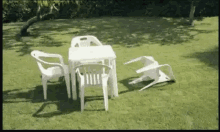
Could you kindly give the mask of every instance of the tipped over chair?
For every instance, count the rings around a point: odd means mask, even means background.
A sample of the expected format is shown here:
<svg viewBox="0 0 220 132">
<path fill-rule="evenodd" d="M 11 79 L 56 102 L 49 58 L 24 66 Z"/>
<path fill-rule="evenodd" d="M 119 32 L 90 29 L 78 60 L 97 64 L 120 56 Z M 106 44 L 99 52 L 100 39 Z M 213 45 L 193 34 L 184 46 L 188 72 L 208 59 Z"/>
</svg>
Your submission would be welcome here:
<svg viewBox="0 0 220 132">
<path fill-rule="evenodd" d="M 154 80 L 154 81 L 141 89 L 138 91 L 141 91 L 147 88 L 148 88 L 153 85 L 158 83 L 170 81 L 175 81 L 175 78 L 173 74 L 171 66 L 167 64 L 159 65 L 159 64 L 157 61 L 156 62 L 152 56 L 142 56 L 135 59 L 133 59 L 128 62 L 124 63 L 125 64 L 134 63 L 132 62 L 141 61 L 144 65 L 144 67 L 135 71 L 138 73 L 142 73 L 144 74 L 140 77 L 128 83 L 131 84 L 135 84 L 142 81 Z M 167 75 L 159 69 L 162 67 L 168 67 L 169 75 Z"/>
<path fill-rule="evenodd" d="M 64 64 L 62 56 L 58 54 L 54 54 L 42 52 L 42 51 L 35 50 L 31 52 L 31 56 L 35 58 L 37 62 L 38 66 L 39 69 L 42 75 L 42 82 L 44 94 L 44 98 L 46 101 L 47 97 L 47 81 L 54 78 L 58 78 L 64 76 L 66 84 L 67 90 L 68 99 L 69 98 L 71 98 L 70 87 L 69 71 L 68 66 Z M 45 58 L 51 57 L 52 58 L 59 58 L 60 62 L 61 63 L 55 63 L 47 62 L 41 59 L 40 58 L 40 57 Z M 50 65 L 52 66 L 46 69 L 41 65 L 44 64 Z"/>
<path fill-rule="evenodd" d="M 107 83 L 109 76 L 110 71 L 112 68 L 106 65 L 99 64 L 95 64 L 95 63 L 93 64 L 85 64 L 79 65 L 73 69 L 76 70 L 78 77 L 77 77 L 79 80 L 80 96 L 81 100 L 81 111 L 85 110 L 84 109 L 84 91 L 85 87 L 92 86 L 97 86 L 102 87 L 104 99 L 104 104 L 106 112 L 108 109 L 108 94 Z M 113 94 L 112 91 L 111 89 L 111 94 Z M 105 69 L 103 72 L 103 68 Z"/>
</svg>

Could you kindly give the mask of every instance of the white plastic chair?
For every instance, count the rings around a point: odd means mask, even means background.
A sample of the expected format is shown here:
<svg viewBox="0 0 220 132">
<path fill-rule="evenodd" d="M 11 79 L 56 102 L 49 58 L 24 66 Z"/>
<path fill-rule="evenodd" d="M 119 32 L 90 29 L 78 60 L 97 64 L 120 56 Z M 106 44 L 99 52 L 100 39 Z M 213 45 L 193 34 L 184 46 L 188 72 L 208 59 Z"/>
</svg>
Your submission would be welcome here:
<svg viewBox="0 0 220 132">
<path fill-rule="evenodd" d="M 124 63 L 125 64 L 134 63 L 132 62 L 141 61 L 144 65 L 144 67 L 135 71 L 138 73 L 143 73 L 143 75 L 141 77 L 134 80 L 128 83 L 131 84 L 135 84 L 142 81 L 154 80 L 154 81 L 141 89 L 138 91 L 141 91 L 155 84 L 168 81 L 175 81 L 175 78 L 173 74 L 171 66 L 167 64 L 159 65 L 157 61 L 156 62 L 152 56 L 142 56 L 135 59 L 133 59 L 128 62 Z M 164 66 L 166 66 L 168 67 L 169 75 L 167 75 L 159 69 Z"/>
<path fill-rule="evenodd" d="M 76 71 L 78 76 L 80 89 L 81 107 L 81 113 L 84 109 L 84 91 L 85 87 L 92 86 L 98 86 L 102 87 L 103 91 L 104 99 L 104 104 L 106 112 L 108 109 L 108 96 L 107 83 L 109 76 L 110 71 L 112 68 L 106 65 L 98 64 L 82 64 L 84 65 L 79 65 L 76 67 L 75 68 Z M 113 92 L 111 88 L 111 96 L 113 96 Z M 103 72 L 102 68 L 105 68 L 104 72 Z"/>
<path fill-rule="evenodd" d="M 102 44 L 95 36 L 89 35 L 85 35 L 87 36 L 77 36 L 73 38 L 72 37 L 71 44 L 71 48 L 78 47 L 88 47 L 93 45 L 94 44 L 96 46 L 102 46 Z M 95 63 L 102 62 L 102 64 L 104 64 L 104 60 L 99 61 L 93 60 L 89 60 L 91 61 L 80 61 L 78 65 L 83 64 L 91 63 Z"/>
<path fill-rule="evenodd" d="M 64 64 L 62 56 L 58 54 L 54 54 L 42 52 L 42 51 L 35 50 L 31 52 L 32 58 L 33 56 L 36 60 L 40 71 L 42 75 L 42 82 L 44 94 L 44 98 L 46 101 L 47 97 L 47 81 L 51 79 L 60 77 L 64 76 L 66 84 L 67 90 L 68 98 L 71 98 L 70 87 L 69 71 L 68 66 Z M 55 63 L 47 62 L 39 58 L 42 57 L 46 57 L 59 58 L 60 62 L 61 63 Z M 46 69 L 42 66 L 42 63 L 50 65 L 52 65 L 53 66 Z"/>
<path fill-rule="evenodd" d="M 76 46 L 81 47 L 88 47 L 92 45 L 93 44 L 97 46 L 102 46 L 102 44 L 95 36 L 89 35 L 85 35 L 87 36 L 77 36 L 73 38 L 72 37 L 71 43 L 71 47 L 78 47 Z"/>
</svg>

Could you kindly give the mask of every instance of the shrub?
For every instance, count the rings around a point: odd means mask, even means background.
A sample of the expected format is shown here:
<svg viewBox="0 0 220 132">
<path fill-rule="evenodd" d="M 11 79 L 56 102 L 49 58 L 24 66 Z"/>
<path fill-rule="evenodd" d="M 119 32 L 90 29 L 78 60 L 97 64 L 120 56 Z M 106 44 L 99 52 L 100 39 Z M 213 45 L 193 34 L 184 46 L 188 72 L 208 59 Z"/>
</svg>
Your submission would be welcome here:
<svg viewBox="0 0 220 132">
<path fill-rule="evenodd" d="M 77 17 L 88 17 L 107 16 L 111 15 L 112 16 L 126 16 L 132 13 L 132 15 L 137 16 L 143 16 L 141 12 L 145 12 L 145 16 L 153 16 L 174 17 L 188 17 L 190 10 L 190 1 L 188 0 L 181 1 L 179 0 L 138 0 L 140 1 L 134 0 L 125 0 L 121 1 L 113 0 L 93 0 L 89 1 L 85 0 L 81 0 L 79 5 L 74 1 L 67 2 L 60 0 L 58 5 L 60 10 L 58 15 L 56 17 L 59 19 L 67 19 Z M 36 15 L 38 3 L 37 2 L 25 0 L 22 3 L 14 0 L 3 0 L 3 17 L 2 21 L 5 22 L 26 21 L 32 17 Z M 194 16 L 196 17 L 198 16 L 202 17 L 203 16 L 214 16 L 218 15 L 218 8 L 219 0 L 200 0 L 196 8 Z M 49 7 L 43 7 L 41 14 L 45 13 L 49 11 Z"/>
</svg>

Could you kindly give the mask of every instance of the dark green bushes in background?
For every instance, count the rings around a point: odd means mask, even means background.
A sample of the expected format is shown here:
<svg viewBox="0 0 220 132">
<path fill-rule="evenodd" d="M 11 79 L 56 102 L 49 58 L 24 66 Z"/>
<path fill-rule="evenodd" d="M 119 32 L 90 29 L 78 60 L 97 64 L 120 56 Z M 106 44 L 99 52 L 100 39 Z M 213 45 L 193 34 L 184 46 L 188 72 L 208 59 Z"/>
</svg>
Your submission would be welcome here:
<svg viewBox="0 0 220 132">
<path fill-rule="evenodd" d="M 56 6 L 60 9 L 59 12 L 56 16 L 57 19 L 67 19 L 71 18 L 82 17 L 86 18 L 88 17 L 111 16 L 153 16 L 174 17 L 188 17 L 190 10 L 190 4 L 189 0 L 130 0 L 78 0 L 78 5 L 76 0 L 72 0 L 69 2 L 65 2 L 65 0 L 54 0 L 60 2 L 60 4 Z M 32 17 L 36 15 L 38 5 L 37 1 L 27 0 L 23 4 L 15 0 L 3 0 L 3 9 L 2 20 L 4 23 L 11 22 L 22 21 L 26 21 Z M 210 16 L 219 16 L 219 0 L 200 0 L 196 8 L 194 16 L 196 17 L 201 16 L 199 17 Z M 49 7 L 44 7 L 43 13 L 49 11 Z"/>
</svg>

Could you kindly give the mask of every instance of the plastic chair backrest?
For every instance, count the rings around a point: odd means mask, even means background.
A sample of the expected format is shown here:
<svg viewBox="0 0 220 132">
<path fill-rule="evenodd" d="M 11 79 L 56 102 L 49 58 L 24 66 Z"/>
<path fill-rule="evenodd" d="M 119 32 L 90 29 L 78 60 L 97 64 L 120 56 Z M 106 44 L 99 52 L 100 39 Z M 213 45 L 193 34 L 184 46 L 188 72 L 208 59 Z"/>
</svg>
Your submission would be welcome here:
<svg viewBox="0 0 220 132">
<path fill-rule="evenodd" d="M 77 70 L 78 68 L 79 72 L 78 70 L 78 75 L 84 78 L 85 82 L 84 80 L 84 84 L 85 86 L 94 85 L 102 85 L 102 78 L 103 80 L 102 76 L 105 75 L 107 76 L 105 77 L 109 77 L 109 73 L 111 69 L 112 68 L 107 65 L 99 64 L 84 64 L 80 65 L 75 68 Z M 103 68 L 105 69 L 103 72 Z M 105 72 L 104 74 L 102 73 Z"/>
<path fill-rule="evenodd" d="M 72 38 L 71 43 L 71 47 L 88 47 L 92 45 L 90 44 L 94 44 L 98 46 L 100 46 L 103 44 L 94 36 L 88 35 L 86 36 L 79 36 Z"/>
</svg>

